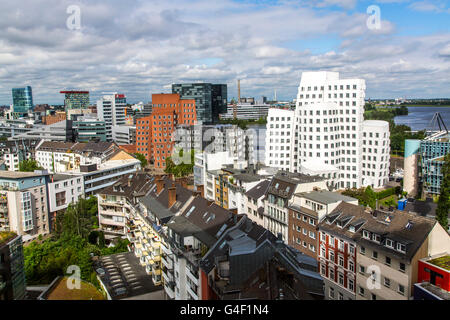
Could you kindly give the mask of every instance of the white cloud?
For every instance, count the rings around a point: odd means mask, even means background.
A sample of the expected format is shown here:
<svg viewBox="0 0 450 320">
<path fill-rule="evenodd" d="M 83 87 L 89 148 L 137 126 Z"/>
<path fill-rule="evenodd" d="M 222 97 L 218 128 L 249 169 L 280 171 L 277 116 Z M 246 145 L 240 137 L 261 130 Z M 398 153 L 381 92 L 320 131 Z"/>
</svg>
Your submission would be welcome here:
<svg viewBox="0 0 450 320">
<path fill-rule="evenodd" d="M 36 103 L 63 103 L 59 91 L 65 88 L 92 90 L 92 103 L 102 91 L 120 91 L 126 93 L 130 101 L 149 101 L 151 92 L 167 92 L 166 85 L 173 82 L 206 81 L 229 84 L 229 98 L 236 96 L 236 79 L 242 79 L 242 89 L 246 96 L 271 95 L 276 88 L 279 96 L 288 99 L 295 97 L 301 71 L 322 69 L 340 71 L 345 76 L 359 76 L 367 79 L 368 96 L 391 96 L 402 90 L 411 90 L 404 95 L 420 92 L 423 83 L 427 81 L 439 97 L 448 95 L 450 33 L 418 37 L 402 37 L 395 35 L 396 27 L 391 21 L 383 20 L 381 30 L 376 32 L 366 29 L 366 13 L 348 13 L 337 10 L 326 11 L 326 6 L 316 11 L 315 6 L 322 4 L 352 7 L 356 1 L 315 1 L 310 5 L 299 5 L 298 1 L 281 1 L 275 4 L 240 3 L 229 0 L 218 1 L 204 0 L 155 0 L 150 3 L 136 0 L 128 1 L 113 0 L 106 2 L 94 0 L 80 2 L 82 31 L 77 32 L 66 29 L 66 7 L 74 1 L 64 0 L 31 1 L 25 0 L 18 3 L 7 0 L 0 13 L 0 104 L 11 103 L 11 87 L 32 85 Z M 315 42 L 317 38 L 324 39 L 337 39 L 337 47 Z M 214 58 L 215 63 L 207 63 L 209 58 Z M 319 49 L 308 50 L 314 46 Z"/>
</svg>

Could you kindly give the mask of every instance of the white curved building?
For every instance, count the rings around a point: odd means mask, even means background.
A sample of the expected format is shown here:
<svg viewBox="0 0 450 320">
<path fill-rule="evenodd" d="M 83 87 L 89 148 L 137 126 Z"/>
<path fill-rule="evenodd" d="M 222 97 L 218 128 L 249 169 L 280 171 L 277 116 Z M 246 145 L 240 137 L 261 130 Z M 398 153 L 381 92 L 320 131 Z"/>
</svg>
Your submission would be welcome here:
<svg viewBox="0 0 450 320">
<path fill-rule="evenodd" d="M 388 181 L 389 176 L 390 154 L 390 140 L 389 123 L 385 121 L 373 120 L 365 120 L 363 124 L 362 171 L 362 186 L 366 187 L 370 185 L 374 188 L 379 188 L 384 186 Z"/>
<path fill-rule="evenodd" d="M 354 188 L 370 185 L 376 188 L 382 187 L 387 181 L 389 170 L 389 143 L 381 141 L 376 146 L 371 136 L 389 140 L 389 126 L 387 122 L 381 121 L 364 121 L 365 89 L 365 80 L 359 79 L 340 79 L 338 72 L 303 72 L 298 90 L 295 112 L 284 110 L 270 109 L 267 123 L 266 164 L 295 172 L 320 175 L 332 179 L 337 189 Z M 278 131 L 287 130 L 287 123 L 293 129 L 289 136 L 293 145 L 289 147 L 290 153 L 289 160 L 286 160 L 286 146 L 281 143 L 281 139 L 271 138 Z M 294 112 L 294 124 L 290 121 L 285 121 L 285 128 L 281 125 L 283 113 L 286 118 Z M 373 161 L 377 161 L 378 166 L 373 167 Z M 363 145 L 366 140 L 367 148 Z M 367 136 L 365 140 L 364 131 Z"/>
</svg>

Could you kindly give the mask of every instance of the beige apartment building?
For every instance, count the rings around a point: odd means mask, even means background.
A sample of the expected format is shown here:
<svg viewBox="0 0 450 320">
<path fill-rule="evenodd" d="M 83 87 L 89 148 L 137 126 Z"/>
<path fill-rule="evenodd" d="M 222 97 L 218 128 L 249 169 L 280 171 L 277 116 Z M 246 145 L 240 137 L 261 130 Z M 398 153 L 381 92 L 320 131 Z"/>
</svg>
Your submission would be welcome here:
<svg viewBox="0 0 450 320">
<path fill-rule="evenodd" d="M 48 206 L 48 197 L 46 183 L 49 174 L 45 171 L 24 172 L 0 171 L 0 231 L 12 231 L 19 235 L 21 235 L 24 243 L 34 240 L 41 235 L 44 236 L 50 234 L 50 228 Z"/>
<path fill-rule="evenodd" d="M 358 242 L 356 284 L 356 300 L 409 300 L 413 295 L 414 283 L 418 283 L 418 260 L 433 255 L 448 251 L 450 247 L 450 237 L 436 220 L 411 213 L 399 211 L 391 212 L 375 211 L 373 219 L 370 223 L 362 227 L 361 237 Z"/>
</svg>

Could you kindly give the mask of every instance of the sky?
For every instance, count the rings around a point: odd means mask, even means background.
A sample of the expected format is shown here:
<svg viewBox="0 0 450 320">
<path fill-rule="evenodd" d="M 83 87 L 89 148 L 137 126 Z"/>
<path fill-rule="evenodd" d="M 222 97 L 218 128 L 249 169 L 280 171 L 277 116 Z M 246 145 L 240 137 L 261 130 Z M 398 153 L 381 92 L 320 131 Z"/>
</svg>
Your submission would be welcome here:
<svg viewBox="0 0 450 320">
<path fill-rule="evenodd" d="M 228 100 L 237 96 L 237 79 L 241 79 L 241 96 L 260 98 L 264 95 L 272 99 L 276 90 L 278 100 L 291 100 L 296 97 L 302 71 L 339 71 L 344 78 L 361 78 L 366 80 L 366 98 L 450 98 L 450 1 L 438 0 L 415 1 L 411 0 L 219 0 L 103 0 L 24 0 L 18 1 L 2 0 L 0 4 L 0 105 L 12 104 L 11 89 L 17 87 L 32 86 L 34 103 L 64 104 L 61 90 L 90 90 L 92 104 L 105 92 L 123 92 L 130 103 L 151 101 L 151 93 L 170 92 L 171 83 L 207 82 L 228 84 Z M 79 16 L 72 10 L 71 5 L 79 8 Z M 367 10 L 371 6 L 376 6 L 377 10 Z"/>
</svg>

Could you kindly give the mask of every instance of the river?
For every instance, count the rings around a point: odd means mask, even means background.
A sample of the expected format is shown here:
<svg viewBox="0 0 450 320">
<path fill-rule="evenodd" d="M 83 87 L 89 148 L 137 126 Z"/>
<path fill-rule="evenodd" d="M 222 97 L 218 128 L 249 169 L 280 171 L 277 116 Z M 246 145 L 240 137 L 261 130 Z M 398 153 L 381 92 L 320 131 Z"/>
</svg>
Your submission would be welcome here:
<svg viewBox="0 0 450 320">
<path fill-rule="evenodd" d="M 409 126 L 414 131 L 419 130 L 423 130 L 429 128 L 431 120 L 436 112 L 440 113 L 443 120 L 448 129 L 450 129 L 450 107 L 435 107 L 431 106 L 429 107 L 408 107 L 409 113 L 407 116 L 398 116 L 394 118 L 395 124 L 403 124 Z"/>
</svg>

